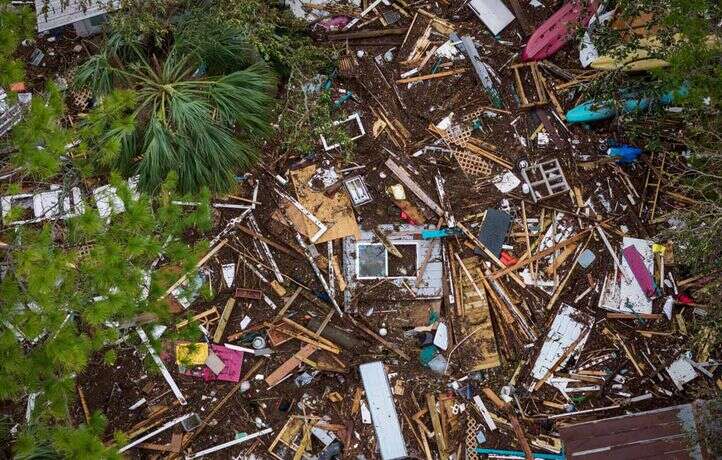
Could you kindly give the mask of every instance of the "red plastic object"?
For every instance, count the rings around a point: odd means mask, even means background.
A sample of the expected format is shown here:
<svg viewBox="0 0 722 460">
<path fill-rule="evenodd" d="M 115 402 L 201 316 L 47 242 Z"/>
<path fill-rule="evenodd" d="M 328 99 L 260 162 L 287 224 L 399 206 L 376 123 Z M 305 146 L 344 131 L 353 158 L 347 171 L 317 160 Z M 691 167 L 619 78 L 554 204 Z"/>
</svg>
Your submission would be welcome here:
<svg viewBox="0 0 722 460">
<path fill-rule="evenodd" d="M 693 299 L 687 295 L 682 293 L 680 293 L 676 298 L 676 302 L 683 304 L 690 304 L 694 303 L 694 299 Z"/>
<path fill-rule="evenodd" d="M 515 265 L 518 261 L 515 257 L 504 251 L 502 251 L 501 254 L 500 261 L 507 267 Z"/>
<path fill-rule="evenodd" d="M 564 46 L 574 33 L 575 26 L 581 23 L 585 28 L 597 8 L 599 0 L 593 0 L 588 2 L 584 0 L 575 0 L 566 4 L 537 28 L 530 38 L 521 55 L 523 61 L 535 61 L 542 60 L 551 56 Z"/>
<path fill-rule="evenodd" d="M 400 212 L 400 217 L 403 221 L 412 225 L 418 225 L 408 214 L 403 211 Z"/>
</svg>

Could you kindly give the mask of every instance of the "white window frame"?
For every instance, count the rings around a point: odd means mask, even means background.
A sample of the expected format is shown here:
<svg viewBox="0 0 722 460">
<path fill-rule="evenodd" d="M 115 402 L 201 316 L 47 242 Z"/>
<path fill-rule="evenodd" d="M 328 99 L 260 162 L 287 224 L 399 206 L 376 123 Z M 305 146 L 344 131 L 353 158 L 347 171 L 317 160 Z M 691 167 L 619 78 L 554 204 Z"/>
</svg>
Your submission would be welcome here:
<svg viewBox="0 0 722 460">
<path fill-rule="evenodd" d="M 356 275 L 358 280 L 390 279 L 416 279 L 417 277 L 419 267 L 418 264 L 418 242 L 414 241 L 409 241 L 399 240 L 390 242 L 395 246 L 414 246 L 415 250 L 416 258 L 415 274 L 412 276 L 388 276 L 389 270 L 388 257 L 389 259 L 388 250 L 383 245 L 382 243 L 362 242 L 356 242 Z M 384 270 L 385 276 L 360 276 L 360 246 L 379 246 L 384 247 Z"/>
</svg>

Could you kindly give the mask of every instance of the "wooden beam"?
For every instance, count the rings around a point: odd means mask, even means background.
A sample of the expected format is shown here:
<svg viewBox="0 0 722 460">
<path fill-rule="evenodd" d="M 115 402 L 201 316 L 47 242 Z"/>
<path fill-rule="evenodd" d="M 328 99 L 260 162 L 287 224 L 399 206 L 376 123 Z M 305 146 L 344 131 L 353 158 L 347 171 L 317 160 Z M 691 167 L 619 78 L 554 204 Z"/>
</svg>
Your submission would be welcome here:
<svg viewBox="0 0 722 460">
<path fill-rule="evenodd" d="M 230 297 L 226 303 L 222 314 L 220 318 L 213 337 L 213 342 L 218 343 L 221 341 L 225 328 L 230 317 L 232 313 L 236 300 L 234 297 Z"/>
<path fill-rule="evenodd" d="M 427 406 L 434 430 L 434 437 L 439 453 L 440 460 L 449 460 L 447 444 L 443 434 L 440 420 L 436 408 L 436 400 L 433 393 L 427 393 L 426 398 Z"/>
<path fill-rule="evenodd" d="M 466 72 L 469 68 L 463 68 L 461 69 L 457 69 L 430 74 L 420 76 L 412 77 L 396 80 L 396 83 L 402 84 L 405 83 L 410 83 L 429 80 L 434 79 L 443 78 L 449 76 L 458 75 Z"/>
</svg>

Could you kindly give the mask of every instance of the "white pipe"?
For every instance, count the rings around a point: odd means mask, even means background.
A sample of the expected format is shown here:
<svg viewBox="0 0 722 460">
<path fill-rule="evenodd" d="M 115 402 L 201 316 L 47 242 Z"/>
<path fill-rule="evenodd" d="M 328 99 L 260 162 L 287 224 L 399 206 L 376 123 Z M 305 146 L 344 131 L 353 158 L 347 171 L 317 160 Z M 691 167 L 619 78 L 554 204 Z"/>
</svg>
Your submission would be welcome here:
<svg viewBox="0 0 722 460">
<path fill-rule="evenodd" d="M 210 453 L 212 453 L 247 441 L 252 439 L 272 432 L 273 431 L 270 427 L 263 430 L 243 437 L 203 450 L 193 454 L 187 455 L 185 457 L 186 460 L 198 458 Z"/>
</svg>

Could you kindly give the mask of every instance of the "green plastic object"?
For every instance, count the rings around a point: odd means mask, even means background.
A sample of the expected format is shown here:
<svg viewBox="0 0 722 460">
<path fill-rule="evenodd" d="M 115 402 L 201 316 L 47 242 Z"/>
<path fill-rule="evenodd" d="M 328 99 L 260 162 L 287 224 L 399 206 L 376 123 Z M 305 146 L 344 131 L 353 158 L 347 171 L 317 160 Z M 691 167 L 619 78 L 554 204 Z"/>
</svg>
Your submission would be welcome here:
<svg viewBox="0 0 722 460">
<path fill-rule="evenodd" d="M 419 360 L 423 366 L 427 366 L 430 361 L 439 353 L 438 349 L 433 345 L 429 345 L 422 347 L 419 356 Z"/>
</svg>

